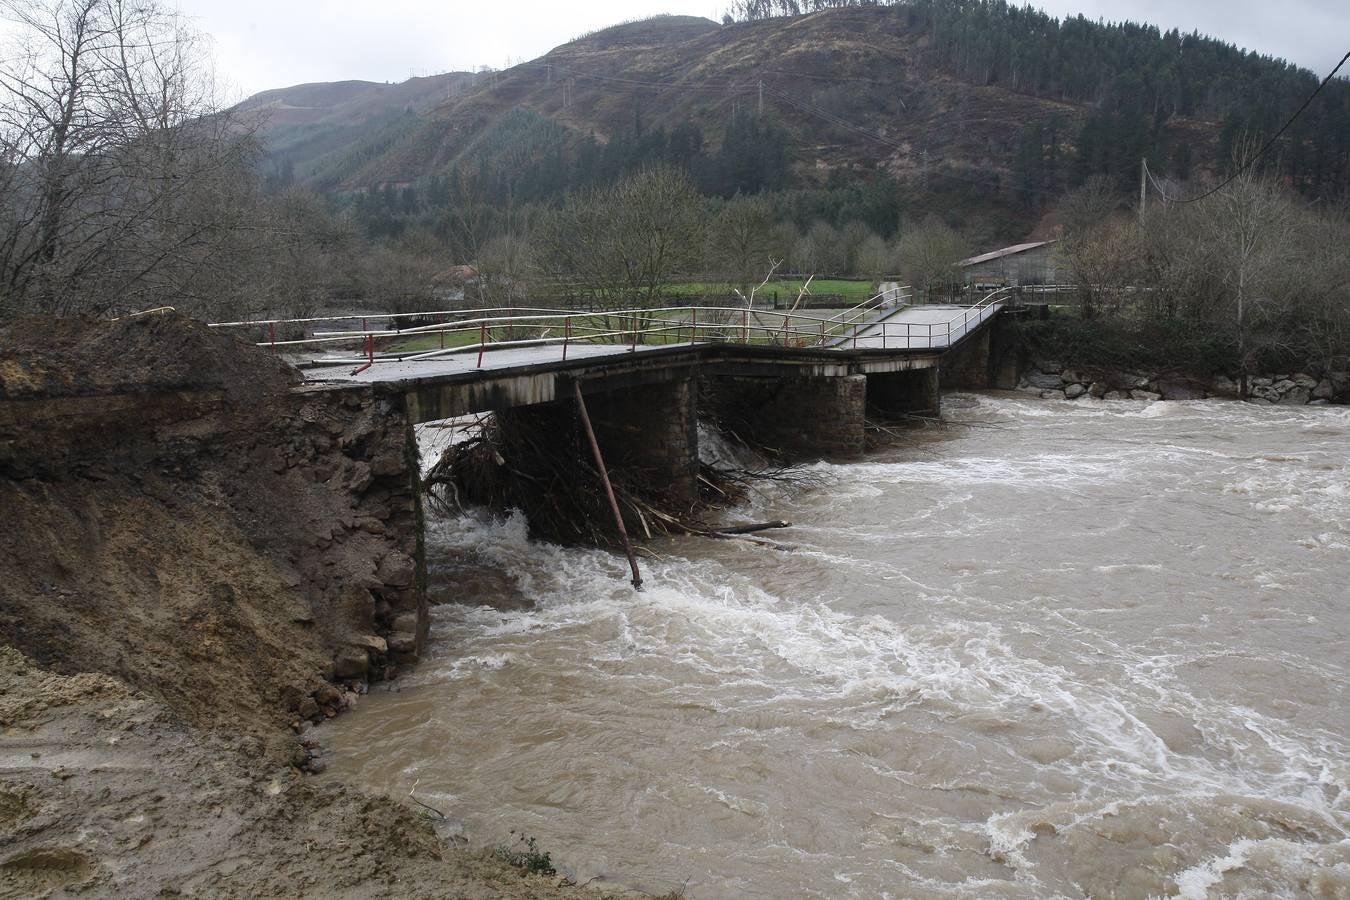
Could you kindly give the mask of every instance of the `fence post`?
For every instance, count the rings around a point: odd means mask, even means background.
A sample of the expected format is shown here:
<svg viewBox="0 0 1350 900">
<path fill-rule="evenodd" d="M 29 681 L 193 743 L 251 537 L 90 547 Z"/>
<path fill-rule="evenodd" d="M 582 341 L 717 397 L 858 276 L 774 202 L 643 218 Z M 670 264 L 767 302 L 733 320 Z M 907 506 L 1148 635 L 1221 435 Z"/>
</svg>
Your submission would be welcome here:
<svg viewBox="0 0 1350 900">
<path fill-rule="evenodd" d="M 275 328 L 275 323 L 269 323 L 269 335 L 270 349 L 275 353 L 275 341 L 276 337 Z"/>
<path fill-rule="evenodd" d="M 691 316 L 691 346 L 696 345 L 697 341 L 697 315 L 698 307 L 692 307 Z"/>
<path fill-rule="evenodd" d="M 486 339 L 486 322 L 480 322 L 480 341 L 477 364 L 477 368 L 482 368 L 482 362 Z"/>
<path fill-rule="evenodd" d="M 565 318 L 565 330 L 562 357 L 563 361 L 567 360 L 568 346 L 570 341 L 571 327 L 571 317 L 569 316 Z"/>
<path fill-rule="evenodd" d="M 743 309 L 742 314 L 742 344 L 748 344 L 748 310 Z"/>
</svg>

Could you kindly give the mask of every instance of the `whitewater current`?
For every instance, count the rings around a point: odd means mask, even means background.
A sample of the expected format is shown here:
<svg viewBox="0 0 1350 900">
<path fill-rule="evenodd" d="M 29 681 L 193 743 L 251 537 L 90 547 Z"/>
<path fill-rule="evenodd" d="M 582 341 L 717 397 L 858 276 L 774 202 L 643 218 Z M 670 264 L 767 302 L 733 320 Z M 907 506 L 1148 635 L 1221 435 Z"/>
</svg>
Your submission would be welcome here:
<svg viewBox="0 0 1350 900">
<path fill-rule="evenodd" d="M 448 811 L 479 846 L 527 833 L 578 881 L 701 897 L 1350 897 L 1350 409 L 1259 406 L 1228 402 L 1053 402 L 987 393 L 944 397 L 945 429 L 919 430 L 856 463 L 807 466 L 808 484 L 768 483 L 727 520 L 790 519 L 794 527 L 771 535 L 795 550 L 690 538 L 650 541 L 641 594 L 630 589 L 621 557 L 530 541 L 520 517 L 467 516 L 428 524 L 428 558 L 435 598 L 432 645 L 425 663 L 327 727 L 334 769 L 351 781 Z"/>
</svg>

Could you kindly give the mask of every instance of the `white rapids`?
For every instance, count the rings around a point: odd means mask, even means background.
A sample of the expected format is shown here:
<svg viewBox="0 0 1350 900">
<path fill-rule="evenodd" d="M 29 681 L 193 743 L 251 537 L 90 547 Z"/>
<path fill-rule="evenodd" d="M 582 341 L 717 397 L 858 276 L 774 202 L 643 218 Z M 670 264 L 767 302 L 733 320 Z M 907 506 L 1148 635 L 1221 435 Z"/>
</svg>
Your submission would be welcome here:
<svg viewBox="0 0 1350 900">
<path fill-rule="evenodd" d="M 628 588 L 621 558 L 529 541 L 521 519 L 469 516 L 428 526 L 429 555 L 438 597 L 429 662 L 328 726 L 336 771 L 362 785 L 453 810 L 475 842 L 492 845 L 514 829 L 529 833 L 579 880 L 701 897 L 1350 896 L 1350 409 L 1256 407 L 1234 403 L 1048 402 L 1001 395 L 949 395 L 943 416 L 957 424 L 851 464 L 811 466 L 819 487 L 769 487 L 730 518 L 789 518 L 792 554 L 747 544 L 686 539 L 653 542 L 641 594 Z"/>
</svg>

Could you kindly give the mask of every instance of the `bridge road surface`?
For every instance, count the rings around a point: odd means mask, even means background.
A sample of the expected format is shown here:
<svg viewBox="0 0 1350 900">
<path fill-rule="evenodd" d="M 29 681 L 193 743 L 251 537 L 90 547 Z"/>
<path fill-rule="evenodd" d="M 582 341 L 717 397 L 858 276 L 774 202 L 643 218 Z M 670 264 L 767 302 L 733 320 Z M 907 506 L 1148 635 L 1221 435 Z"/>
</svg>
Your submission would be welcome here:
<svg viewBox="0 0 1350 900">
<path fill-rule="evenodd" d="M 390 382 L 508 370 L 564 361 L 562 344 L 493 349 L 490 343 L 483 352 L 480 366 L 478 347 L 465 348 L 431 358 L 377 361 L 363 372 L 352 374 L 355 356 L 350 350 L 339 357 L 332 354 L 291 358 L 305 368 L 307 381 Z M 907 350 L 946 349 L 995 315 L 1004 304 L 997 303 L 972 311 L 967 322 L 961 319 L 970 307 L 941 304 L 904 307 L 897 311 L 888 311 L 829 343 L 827 350 Z M 567 348 L 567 361 L 613 357 L 669 349 L 689 344 L 658 344 L 644 345 L 570 343 Z"/>
<path fill-rule="evenodd" d="M 979 309 L 956 305 L 940 304 L 908 306 L 858 327 L 855 335 L 847 335 L 832 345 L 839 349 L 878 350 L 946 349 L 977 329 L 1002 308 L 1003 303 L 994 303 Z M 963 314 L 968 312 L 969 317 L 963 321 Z"/>
</svg>

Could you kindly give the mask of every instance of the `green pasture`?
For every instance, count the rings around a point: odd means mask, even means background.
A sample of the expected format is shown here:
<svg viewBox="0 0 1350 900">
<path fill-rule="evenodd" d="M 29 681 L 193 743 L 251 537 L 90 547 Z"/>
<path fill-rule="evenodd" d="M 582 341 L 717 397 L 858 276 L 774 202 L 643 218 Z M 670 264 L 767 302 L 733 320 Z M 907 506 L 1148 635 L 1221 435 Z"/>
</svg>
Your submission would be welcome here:
<svg viewBox="0 0 1350 900">
<path fill-rule="evenodd" d="M 860 303 L 873 295 L 873 284 L 869 281 L 841 279 L 814 279 L 810 285 L 810 297 L 836 296 L 846 301 Z M 724 282 L 700 281 L 674 283 L 665 288 L 668 295 L 684 298 L 713 297 L 730 296 L 734 286 Z M 789 304 L 795 300 L 803 285 L 804 279 L 783 279 L 770 282 L 756 292 L 757 300 L 767 300 L 777 293 L 779 304 Z"/>
</svg>

